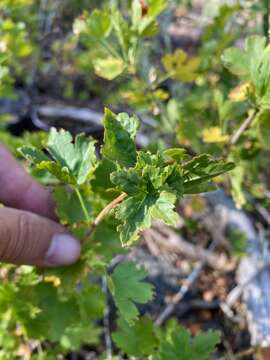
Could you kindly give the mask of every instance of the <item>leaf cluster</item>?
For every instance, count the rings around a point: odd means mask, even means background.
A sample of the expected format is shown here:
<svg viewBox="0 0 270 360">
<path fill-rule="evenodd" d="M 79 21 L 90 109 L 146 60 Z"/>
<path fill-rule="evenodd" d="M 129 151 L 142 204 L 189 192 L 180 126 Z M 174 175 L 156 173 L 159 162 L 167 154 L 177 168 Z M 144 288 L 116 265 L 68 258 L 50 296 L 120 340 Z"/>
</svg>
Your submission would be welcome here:
<svg viewBox="0 0 270 360">
<path fill-rule="evenodd" d="M 46 139 L 38 146 L 22 146 L 19 151 L 32 165 L 32 172 L 42 171 L 45 178 L 52 175 L 56 185 L 54 195 L 57 205 L 57 213 L 63 223 L 68 226 L 75 236 L 86 241 L 81 261 L 72 269 L 49 270 L 45 278 L 50 284 L 37 283 L 31 291 L 38 292 L 35 299 L 38 311 L 33 318 L 23 325 L 31 337 L 49 338 L 54 341 L 59 341 L 62 347 L 68 349 L 78 346 L 83 342 L 96 341 L 99 331 L 84 327 L 85 320 L 97 313 L 96 318 L 102 313 L 95 310 L 96 305 L 99 309 L 104 308 L 100 288 L 95 285 L 84 286 L 78 293 L 76 287 L 79 282 L 85 284 L 89 267 L 92 273 L 105 278 L 118 311 L 120 329 L 115 333 L 114 338 L 117 345 L 128 354 L 138 354 L 143 357 L 147 354 L 155 354 L 155 359 L 162 359 L 167 348 L 177 357 L 178 348 L 190 335 L 182 330 L 181 336 L 164 341 L 159 339 L 150 320 L 144 318 L 140 319 L 137 305 L 151 301 L 154 295 L 153 286 L 145 281 L 147 273 L 131 262 L 120 263 L 110 273 L 108 266 L 113 254 L 121 253 L 121 246 L 129 246 L 137 240 L 141 231 L 150 227 L 153 220 L 160 220 L 171 226 L 175 226 L 178 220 L 176 208 L 177 202 L 186 194 L 212 190 L 213 186 L 208 181 L 232 169 L 234 164 L 211 158 L 205 154 L 190 159 L 185 150 L 181 148 L 172 148 L 153 152 L 136 149 L 136 136 L 139 126 L 138 118 L 125 113 L 115 114 L 106 108 L 104 118 L 104 144 L 101 150 L 101 158 L 97 154 L 94 141 L 82 134 L 76 136 L 74 140 L 68 131 L 52 129 Z M 199 338 L 194 343 L 194 349 L 184 350 L 196 354 Z M 141 351 L 133 350 L 136 342 L 141 342 Z M 57 313 L 62 314 L 58 324 L 55 319 Z M 206 354 L 212 351 L 212 347 L 205 346 Z M 87 339 L 90 329 L 92 335 Z M 121 198 L 121 202 L 117 203 L 117 198 Z M 159 343 L 160 349 L 156 350 Z"/>
</svg>

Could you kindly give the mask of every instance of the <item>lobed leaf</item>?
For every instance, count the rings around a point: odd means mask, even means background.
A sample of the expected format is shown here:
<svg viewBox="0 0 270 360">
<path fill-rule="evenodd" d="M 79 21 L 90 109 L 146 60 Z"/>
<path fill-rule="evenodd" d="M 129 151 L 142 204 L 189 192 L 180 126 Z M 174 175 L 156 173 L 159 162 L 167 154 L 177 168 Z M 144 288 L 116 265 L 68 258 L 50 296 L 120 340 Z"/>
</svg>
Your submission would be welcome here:
<svg viewBox="0 0 270 360">
<path fill-rule="evenodd" d="M 122 114 L 116 115 L 108 109 L 105 109 L 104 124 L 105 131 L 104 134 L 104 145 L 102 149 L 103 155 L 108 159 L 114 162 L 116 162 L 120 165 L 125 167 L 129 167 L 134 165 L 136 161 L 136 148 L 134 140 L 139 125 L 138 121 L 136 117 L 130 117 L 126 114 Z"/>
<path fill-rule="evenodd" d="M 113 340 L 119 348 L 127 354 L 131 356 L 142 358 L 146 356 L 154 353 L 154 350 L 157 344 L 157 341 L 155 336 L 153 323 L 148 317 L 143 317 L 139 319 L 131 326 L 121 318 L 118 321 L 118 330 L 112 334 Z"/>
<path fill-rule="evenodd" d="M 151 300 L 153 296 L 153 286 L 150 284 L 143 281 L 147 274 L 143 269 L 138 269 L 134 263 L 130 262 L 126 262 L 118 265 L 113 272 L 109 279 L 108 285 L 112 294 L 117 307 L 120 313 L 121 317 L 131 326 L 138 317 L 139 313 L 135 304 L 136 303 L 140 304 L 144 304 Z"/>
<path fill-rule="evenodd" d="M 49 153 L 50 157 L 40 150 L 32 147 L 21 147 L 19 150 L 22 155 L 36 165 L 36 168 L 40 170 L 46 170 L 52 174 L 62 182 L 70 184 L 76 184 L 80 185 L 84 183 L 88 180 L 95 169 L 96 163 L 96 159 L 94 141 L 88 138 L 83 134 L 76 136 L 74 144 L 73 143 L 73 139 L 70 133 L 64 130 L 57 131 L 55 128 L 52 128 L 49 135 L 48 140 L 43 150 Z"/>
</svg>

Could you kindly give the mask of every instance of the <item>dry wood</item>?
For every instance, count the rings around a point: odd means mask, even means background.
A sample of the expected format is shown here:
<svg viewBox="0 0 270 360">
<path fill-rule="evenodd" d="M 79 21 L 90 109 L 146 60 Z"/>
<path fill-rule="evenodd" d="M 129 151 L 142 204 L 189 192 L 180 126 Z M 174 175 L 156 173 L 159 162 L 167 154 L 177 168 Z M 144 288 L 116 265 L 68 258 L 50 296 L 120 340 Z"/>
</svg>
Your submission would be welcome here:
<svg viewBox="0 0 270 360">
<path fill-rule="evenodd" d="M 162 235 L 158 230 L 152 229 L 146 230 L 145 233 L 151 234 L 151 238 L 158 246 L 158 248 L 162 248 L 167 252 L 171 252 L 175 254 L 182 254 L 191 259 L 196 261 L 200 260 L 205 262 L 209 266 L 216 270 L 223 271 L 230 270 L 231 268 L 225 255 L 218 255 L 204 248 L 195 245 L 185 240 L 178 234 L 173 231 L 167 227 L 163 226 L 163 231 L 166 232 L 167 236 Z"/>
<path fill-rule="evenodd" d="M 167 305 L 164 309 L 157 317 L 155 323 L 157 326 L 161 326 L 175 310 L 177 305 L 185 296 L 188 292 L 190 288 L 194 285 L 206 263 L 204 259 L 197 264 L 193 270 L 189 275 L 185 281 L 185 283 L 181 287 L 178 292 L 174 295 L 173 302 Z M 208 249 L 209 252 L 213 252 L 218 244 L 217 241 L 213 241 L 210 245 Z"/>
<path fill-rule="evenodd" d="M 236 209 L 232 200 L 222 191 L 217 191 L 206 195 L 209 202 L 212 206 L 215 213 L 218 213 L 220 217 L 226 220 L 227 228 L 237 229 L 243 232 L 247 238 L 247 249 L 246 256 L 240 262 L 237 273 L 237 281 L 239 288 L 237 288 L 236 295 L 240 291 L 246 306 L 248 327 L 251 337 L 251 344 L 255 346 L 266 348 L 270 346 L 270 320 L 269 316 L 270 312 L 270 271 L 269 267 L 262 265 L 268 263 L 270 258 L 269 247 L 266 240 L 257 233 L 251 220 L 244 211 Z M 234 298 L 235 294 L 231 297 Z"/>
</svg>

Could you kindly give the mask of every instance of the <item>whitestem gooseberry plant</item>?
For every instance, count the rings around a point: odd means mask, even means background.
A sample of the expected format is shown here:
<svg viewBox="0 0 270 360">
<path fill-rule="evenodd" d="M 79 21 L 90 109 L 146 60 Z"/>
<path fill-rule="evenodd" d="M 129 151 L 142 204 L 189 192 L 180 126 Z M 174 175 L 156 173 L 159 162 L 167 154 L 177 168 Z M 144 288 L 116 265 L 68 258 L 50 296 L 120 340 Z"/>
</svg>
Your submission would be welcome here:
<svg viewBox="0 0 270 360">
<path fill-rule="evenodd" d="M 219 335 L 214 332 L 202 334 L 191 340 L 189 332 L 173 323 L 162 333 L 158 332 L 149 317 L 140 317 L 136 304 L 145 304 L 153 298 L 154 293 L 153 286 L 145 281 L 146 272 L 131 262 L 124 262 L 109 270 L 111 261 L 115 255 L 127 251 L 139 238 L 141 231 L 150 227 L 153 220 L 160 220 L 171 226 L 175 226 L 179 220 L 175 206 L 185 195 L 213 190 L 212 179 L 232 169 L 234 164 L 214 159 L 205 153 L 190 159 L 183 148 L 172 148 L 154 153 L 136 149 L 135 139 L 139 124 L 138 119 L 125 113 L 115 114 L 106 108 L 104 119 L 104 144 L 98 157 L 94 140 L 80 133 L 74 140 L 68 131 L 52 129 L 42 149 L 24 145 L 19 151 L 30 162 L 32 173 L 54 185 L 54 195 L 57 215 L 62 223 L 83 242 L 83 252 L 81 260 L 75 265 L 68 268 L 46 270 L 41 278 L 39 271 L 20 272 L 14 289 L 9 290 L 13 297 L 20 295 L 12 306 L 12 310 L 26 337 L 40 340 L 49 340 L 56 344 L 51 350 L 55 352 L 79 348 L 83 343 L 96 344 L 100 342 L 101 328 L 96 321 L 102 319 L 106 301 L 100 285 L 94 278 L 106 277 L 108 286 L 117 308 L 118 327 L 112 336 L 117 347 L 125 353 L 140 359 L 151 357 L 158 360 L 167 359 L 167 347 L 177 359 L 182 341 L 187 341 L 189 359 L 194 358 L 202 360 L 208 359 L 218 341 Z M 27 298 L 24 314 L 17 310 Z M 202 349 L 202 342 L 206 343 Z"/>
</svg>

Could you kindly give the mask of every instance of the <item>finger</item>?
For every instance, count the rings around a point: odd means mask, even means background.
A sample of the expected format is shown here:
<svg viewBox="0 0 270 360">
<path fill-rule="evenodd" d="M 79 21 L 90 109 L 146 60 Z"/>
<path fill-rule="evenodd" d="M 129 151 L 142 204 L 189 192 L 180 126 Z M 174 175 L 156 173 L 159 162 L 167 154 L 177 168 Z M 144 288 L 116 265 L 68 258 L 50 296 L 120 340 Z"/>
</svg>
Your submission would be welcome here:
<svg viewBox="0 0 270 360">
<path fill-rule="evenodd" d="M 70 235 L 66 233 L 65 229 L 55 222 L 35 214 L 28 212 L 4 207 L 0 209 L 0 261 L 17 264 L 24 264 L 40 266 L 52 266 L 67 265 L 73 263 L 79 258 L 81 248 L 79 242 Z"/>
<path fill-rule="evenodd" d="M 43 187 L 31 178 L 13 157 L 3 145 L 0 145 L 0 201 L 4 203 L 5 205 L 19 209 L 23 209 L 55 220 L 54 206 L 55 207 L 49 190 Z"/>
</svg>

